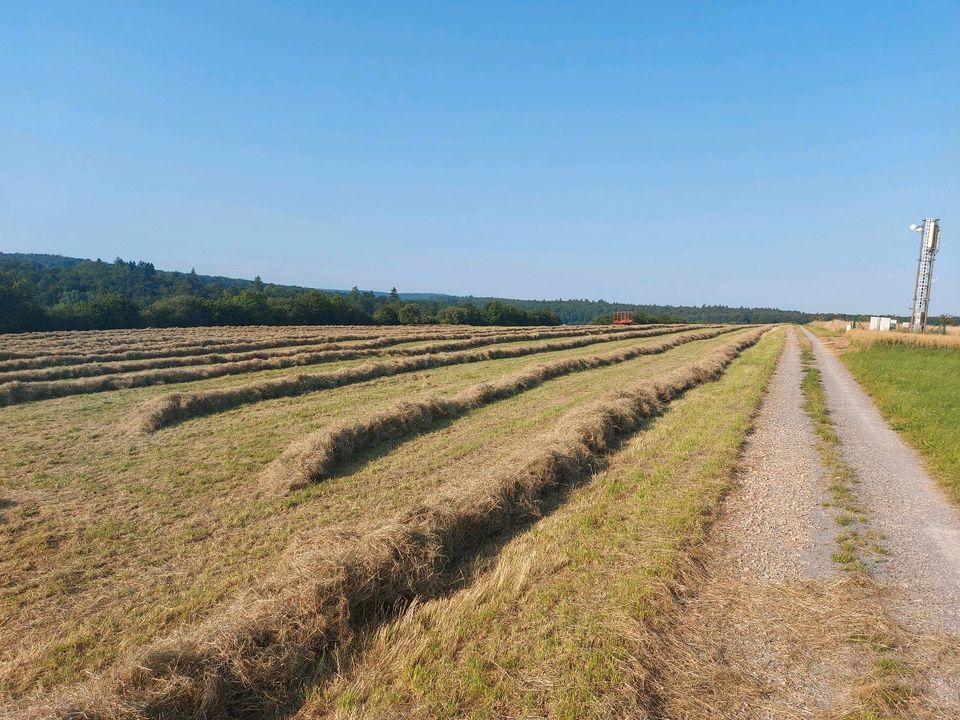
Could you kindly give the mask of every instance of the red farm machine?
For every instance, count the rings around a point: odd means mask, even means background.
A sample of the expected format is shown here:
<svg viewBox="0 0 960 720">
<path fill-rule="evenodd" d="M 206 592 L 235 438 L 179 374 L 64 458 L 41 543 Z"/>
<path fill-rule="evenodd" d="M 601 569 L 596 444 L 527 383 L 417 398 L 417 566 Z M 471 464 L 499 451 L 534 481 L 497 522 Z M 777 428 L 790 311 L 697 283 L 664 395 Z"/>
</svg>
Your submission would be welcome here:
<svg viewBox="0 0 960 720">
<path fill-rule="evenodd" d="M 616 325 L 628 325 L 633 324 L 634 320 L 632 311 L 617 310 L 613 312 L 612 323 Z"/>
</svg>

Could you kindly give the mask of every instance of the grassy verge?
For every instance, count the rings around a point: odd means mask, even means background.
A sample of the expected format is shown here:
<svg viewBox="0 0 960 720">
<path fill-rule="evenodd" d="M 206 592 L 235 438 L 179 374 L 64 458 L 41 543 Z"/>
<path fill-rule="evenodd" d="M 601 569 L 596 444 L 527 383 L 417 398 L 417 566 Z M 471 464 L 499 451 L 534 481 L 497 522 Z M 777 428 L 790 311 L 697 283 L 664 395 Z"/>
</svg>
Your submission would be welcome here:
<svg viewBox="0 0 960 720">
<path fill-rule="evenodd" d="M 689 391 L 612 459 L 608 469 L 571 494 L 566 504 L 534 527 L 510 540 L 470 586 L 446 598 L 424 602 L 368 639 L 358 660 L 335 683 L 317 688 L 302 716 L 385 717 L 606 717 L 627 715 L 648 701 L 639 690 L 644 684 L 643 638 L 682 578 L 686 549 L 704 539 L 711 514 L 728 486 L 740 447 L 781 350 L 783 335 L 776 331 L 737 359 L 720 379 Z"/>
<path fill-rule="evenodd" d="M 933 348 L 912 346 L 902 343 L 875 342 L 870 346 L 854 342 L 840 358 L 873 399 L 884 416 L 924 457 L 930 470 L 954 502 L 960 503 L 960 351 L 946 348 Z"/>
</svg>

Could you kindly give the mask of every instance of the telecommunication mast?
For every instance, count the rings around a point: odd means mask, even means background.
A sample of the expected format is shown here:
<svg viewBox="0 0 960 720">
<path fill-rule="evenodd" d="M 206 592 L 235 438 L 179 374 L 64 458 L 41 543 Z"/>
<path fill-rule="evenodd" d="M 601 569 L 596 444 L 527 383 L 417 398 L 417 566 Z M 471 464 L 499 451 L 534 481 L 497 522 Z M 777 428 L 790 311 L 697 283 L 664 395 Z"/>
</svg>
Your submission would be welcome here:
<svg viewBox="0 0 960 720">
<path fill-rule="evenodd" d="M 926 218 L 921 225 L 913 224 L 909 228 L 921 234 L 921 242 L 914 296 L 910 329 L 915 332 L 923 332 L 926 325 L 931 289 L 934 258 L 939 248 L 940 230 L 938 218 Z"/>
</svg>

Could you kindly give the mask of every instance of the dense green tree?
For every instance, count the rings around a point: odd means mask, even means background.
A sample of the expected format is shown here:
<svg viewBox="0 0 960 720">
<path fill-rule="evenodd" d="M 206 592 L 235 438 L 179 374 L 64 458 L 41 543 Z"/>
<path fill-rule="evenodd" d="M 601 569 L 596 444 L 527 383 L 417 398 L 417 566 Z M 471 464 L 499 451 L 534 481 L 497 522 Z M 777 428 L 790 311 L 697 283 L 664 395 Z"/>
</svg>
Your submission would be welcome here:
<svg viewBox="0 0 960 720">
<path fill-rule="evenodd" d="M 0 270 L 0 332 L 14 332 L 41 328 L 45 326 L 45 313 L 36 298 L 37 292 L 35 286 L 22 276 L 6 271 Z"/>
<path fill-rule="evenodd" d="M 49 323 L 52 327 L 66 329 L 104 329 L 137 327 L 139 319 L 139 308 L 128 298 L 120 292 L 112 291 L 96 291 L 90 295 L 89 299 L 71 303 L 58 303 L 51 307 L 48 313 Z"/>
<path fill-rule="evenodd" d="M 424 318 L 419 306 L 415 303 L 410 302 L 400 304 L 397 316 L 399 324 L 419 324 L 423 322 Z"/>
<path fill-rule="evenodd" d="M 372 317 L 375 323 L 380 324 L 399 324 L 399 303 L 390 303 L 381 305 L 374 310 Z"/>
<path fill-rule="evenodd" d="M 142 316 L 143 324 L 152 327 L 186 327 L 208 325 L 214 322 L 213 310 L 209 302 L 195 295 L 179 294 L 157 300 L 144 309 Z"/>
<path fill-rule="evenodd" d="M 480 310 L 476 305 L 466 303 L 458 305 L 448 306 L 440 309 L 437 314 L 437 322 L 446 324 L 469 325 L 480 325 L 484 324 L 484 319 Z"/>
</svg>

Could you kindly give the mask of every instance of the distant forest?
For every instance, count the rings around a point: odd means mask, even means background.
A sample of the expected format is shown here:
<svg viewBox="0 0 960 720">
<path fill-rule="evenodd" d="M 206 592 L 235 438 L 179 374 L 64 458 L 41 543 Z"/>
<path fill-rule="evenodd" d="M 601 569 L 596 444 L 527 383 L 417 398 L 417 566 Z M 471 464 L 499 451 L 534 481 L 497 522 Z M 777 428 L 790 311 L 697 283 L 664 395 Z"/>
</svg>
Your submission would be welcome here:
<svg viewBox="0 0 960 720">
<path fill-rule="evenodd" d="M 553 325 L 563 323 L 606 323 L 615 309 L 632 310 L 638 322 L 663 321 L 713 322 L 724 323 L 807 322 L 818 317 L 807 313 L 764 308 L 694 307 L 621 304 L 584 300 L 526 300 L 389 292 L 322 290 L 266 283 L 259 278 L 249 280 L 158 270 L 150 262 L 86 260 L 53 255 L 0 253 L 0 332 L 66 329 L 94 329 L 215 325 L 376 324 Z"/>
</svg>

